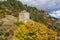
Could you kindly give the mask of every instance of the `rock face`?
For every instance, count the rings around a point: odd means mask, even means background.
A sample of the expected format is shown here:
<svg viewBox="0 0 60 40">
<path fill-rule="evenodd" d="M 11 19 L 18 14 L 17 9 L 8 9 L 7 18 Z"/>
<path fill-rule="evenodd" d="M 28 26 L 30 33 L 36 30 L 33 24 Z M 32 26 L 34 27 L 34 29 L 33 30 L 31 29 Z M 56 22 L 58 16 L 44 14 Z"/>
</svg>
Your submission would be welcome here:
<svg viewBox="0 0 60 40">
<path fill-rule="evenodd" d="M 28 12 L 24 10 L 25 11 L 20 12 L 19 15 L 19 21 L 25 22 L 30 21 L 31 21 L 29 17 L 29 12 Z"/>
<path fill-rule="evenodd" d="M 3 23 L 2 26 L 5 27 L 5 26 L 10 28 L 11 27 L 12 28 L 17 25 L 13 24 L 16 23 L 17 23 L 17 18 L 11 15 L 5 15 L 5 17 L 1 19 L 0 20 L 4 22 Z"/>
<path fill-rule="evenodd" d="M 5 22 L 13 22 L 11 23 L 16 22 L 17 22 L 17 18 L 11 15 L 5 15 L 5 18 L 0 19 L 3 20 Z"/>
<path fill-rule="evenodd" d="M 1 19 L 0 19 L 0 22 L 2 25 L 0 26 L 0 31 L 2 29 L 4 31 L 4 34 L 2 35 L 3 36 L 2 39 L 4 39 L 5 40 L 6 39 L 7 40 L 8 39 L 8 40 L 13 40 L 13 34 L 14 34 L 14 31 L 17 28 L 17 25 L 15 23 L 17 23 L 17 18 L 11 15 L 5 15 L 5 17 Z M 9 31 L 10 30 L 10 31 Z M 8 36 L 8 37 L 7 36 Z M 1 37 L 0 38 L 1 38 Z M 1 39 L 0 39 L 1 40 Z"/>
</svg>

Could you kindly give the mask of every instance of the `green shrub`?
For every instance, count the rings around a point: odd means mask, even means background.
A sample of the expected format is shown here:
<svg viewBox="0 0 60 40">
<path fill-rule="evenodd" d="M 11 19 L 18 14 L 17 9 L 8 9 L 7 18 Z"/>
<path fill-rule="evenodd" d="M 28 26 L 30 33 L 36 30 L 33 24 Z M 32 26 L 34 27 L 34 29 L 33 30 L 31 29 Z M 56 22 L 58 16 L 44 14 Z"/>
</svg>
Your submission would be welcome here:
<svg viewBox="0 0 60 40">
<path fill-rule="evenodd" d="M 0 36 L 4 34 L 4 30 L 2 29 L 0 29 Z"/>
<path fill-rule="evenodd" d="M 0 12 L 0 19 L 5 17 L 3 13 L 2 15 Z"/>
<path fill-rule="evenodd" d="M 4 36 L 7 37 L 9 36 L 9 32 L 6 32 Z"/>
</svg>

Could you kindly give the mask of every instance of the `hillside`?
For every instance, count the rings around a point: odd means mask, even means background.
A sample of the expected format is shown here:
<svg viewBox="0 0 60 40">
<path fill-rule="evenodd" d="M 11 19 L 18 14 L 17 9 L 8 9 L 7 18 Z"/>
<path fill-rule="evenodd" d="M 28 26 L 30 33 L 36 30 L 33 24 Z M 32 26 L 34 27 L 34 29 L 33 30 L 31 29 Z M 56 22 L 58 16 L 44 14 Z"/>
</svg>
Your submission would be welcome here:
<svg viewBox="0 0 60 40">
<path fill-rule="evenodd" d="M 7 39 L 12 40 L 13 38 L 14 31 L 17 27 L 17 23 L 18 25 L 17 20 L 17 14 L 8 9 L 8 8 L 0 3 L 0 40 L 9 40 Z"/>
<path fill-rule="evenodd" d="M 18 18 L 20 17 L 18 16 L 20 12 L 24 10 L 30 13 L 30 19 L 37 22 L 42 23 L 45 25 L 47 26 L 45 27 L 49 27 L 48 28 L 53 30 L 57 32 L 59 37 L 60 35 L 60 23 L 59 23 L 51 18 L 51 16 L 47 15 L 44 11 L 40 10 L 38 10 L 34 7 L 30 7 L 26 5 L 23 5 L 21 2 L 17 1 L 2 1 L 4 2 L 0 2 L 0 14 L 3 14 L 3 18 L 5 14 L 6 15 L 7 13 L 7 15 L 11 15 L 15 17 L 16 19 L 17 17 L 17 23 L 15 23 L 15 25 L 19 23 L 18 19 L 19 20 Z M 2 18 L 1 15 L 0 18 Z"/>
</svg>

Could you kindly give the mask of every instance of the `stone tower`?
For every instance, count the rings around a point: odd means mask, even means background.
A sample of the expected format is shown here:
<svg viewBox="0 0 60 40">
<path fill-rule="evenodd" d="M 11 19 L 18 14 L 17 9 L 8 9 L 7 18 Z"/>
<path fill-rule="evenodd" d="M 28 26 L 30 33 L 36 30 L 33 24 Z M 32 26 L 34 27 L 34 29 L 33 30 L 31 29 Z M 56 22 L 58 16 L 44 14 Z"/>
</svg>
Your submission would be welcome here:
<svg viewBox="0 0 60 40">
<path fill-rule="evenodd" d="M 30 20 L 29 16 L 29 12 L 28 12 L 24 10 L 25 11 L 20 12 L 19 15 L 19 21 L 25 22 Z"/>
</svg>

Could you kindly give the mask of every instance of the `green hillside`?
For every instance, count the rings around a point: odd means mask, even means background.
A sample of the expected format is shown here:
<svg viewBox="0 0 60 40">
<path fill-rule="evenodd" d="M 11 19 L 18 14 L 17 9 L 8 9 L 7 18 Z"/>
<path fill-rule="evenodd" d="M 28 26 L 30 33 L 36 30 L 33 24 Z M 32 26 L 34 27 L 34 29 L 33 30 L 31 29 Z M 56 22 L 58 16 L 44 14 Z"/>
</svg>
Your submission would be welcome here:
<svg viewBox="0 0 60 40">
<path fill-rule="evenodd" d="M 30 19 L 37 22 L 42 23 L 44 23 L 47 27 L 48 25 L 48 29 L 49 28 L 59 33 L 57 34 L 60 35 L 60 23 L 58 23 L 54 20 L 52 20 L 52 18 L 48 15 L 49 16 L 48 18 L 46 13 L 45 15 L 45 12 L 41 10 L 36 10 L 38 9 L 34 7 L 30 7 L 26 5 L 24 5 L 19 1 L 14 1 L 8 0 L 10 1 L 6 1 L 0 2 L 0 6 L 1 4 L 0 9 L 1 9 L 5 7 L 7 7 L 8 10 L 12 11 L 13 14 L 11 14 L 17 16 L 18 16 L 19 12 L 23 11 L 24 10 L 25 10 L 30 13 Z M 5 13 L 4 12 L 4 14 L 5 14 Z M 8 13 L 7 12 L 7 14 L 8 14 Z M 16 15 L 16 14 L 17 14 L 18 15 Z M 51 23 L 51 21 L 52 21 L 52 22 Z M 49 25 L 49 23 L 50 23 L 50 24 Z M 57 24 L 54 24 L 55 23 Z"/>
<path fill-rule="evenodd" d="M 37 21 L 37 22 L 42 22 L 42 23 L 47 24 L 50 29 L 50 26 L 51 26 L 52 29 L 57 31 L 60 30 L 60 29 L 58 29 L 57 27 L 54 26 L 54 25 L 49 25 L 47 20 L 50 19 L 48 18 L 48 19 L 44 19 L 44 16 L 43 15 L 45 15 L 45 12 L 41 10 L 39 11 L 39 10 L 37 10 L 35 7 L 29 7 L 30 6 L 24 5 L 21 2 L 18 1 L 11 1 L 11 0 L 8 1 L 0 2 L 0 5 L 2 5 L 8 8 L 9 10 L 11 10 L 12 12 L 17 13 L 21 12 L 22 11 L 25 10 L 30 13 L 30 19 L 34 20 L 34 21 Z M 53 28 L 56 28 L 56 29 Z M 57 29 L 57 30 L 56 29 Z"/>
</svg>

